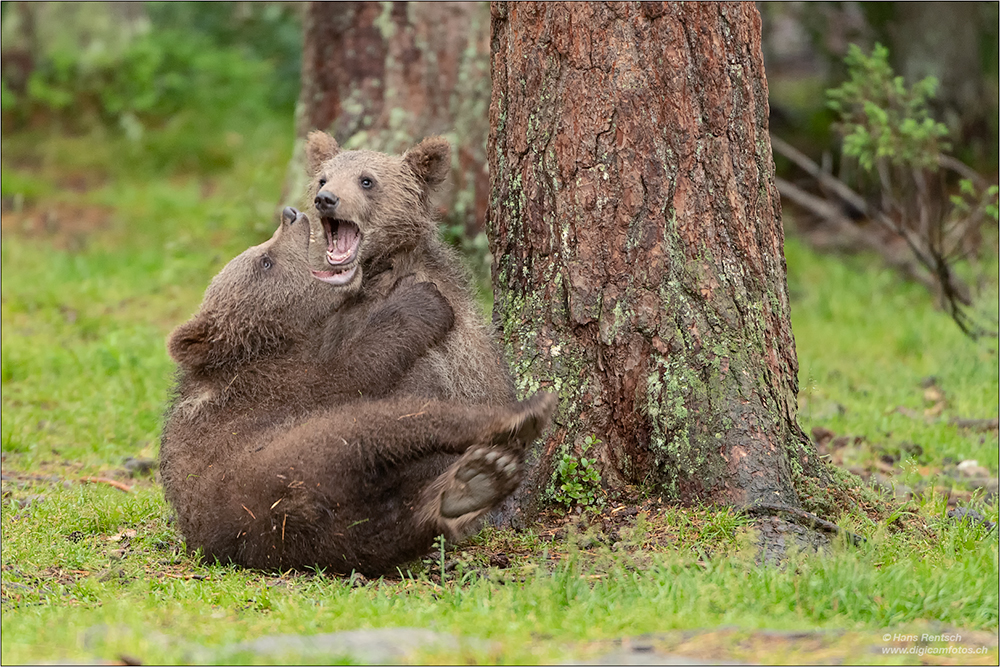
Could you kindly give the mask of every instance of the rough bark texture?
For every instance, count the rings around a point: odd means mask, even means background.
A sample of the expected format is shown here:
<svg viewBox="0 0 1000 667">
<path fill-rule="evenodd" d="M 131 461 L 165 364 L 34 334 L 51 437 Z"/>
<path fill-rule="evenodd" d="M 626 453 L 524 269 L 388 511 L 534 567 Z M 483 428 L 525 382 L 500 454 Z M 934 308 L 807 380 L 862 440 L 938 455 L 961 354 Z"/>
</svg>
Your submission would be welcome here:
<svg viewBox="0 0 1000 667">
<path fill-rule="evenodd" d="M 296 116 L 296 145 L 286 184 L 286 197 L 301 197 L 305 185 L 304 140 L 310 130 L 321 129 L 330 132 L 344 149 L 363 148 L 397 154 L 428 136 L 441 134 L 451 141 L 454 156 L 449 192 L 440 200 L 450 224 L 464 225 L 469 232 L 481 229 L 488 201 L 489 182 L 485 156 L 490 90 L 489 72 L 488 7 L 483 3 L 429 3 L 311 2 L 304 18 L 302 85 Z"/>
<path fill-rule="evenodd" d="M 488 152 L 492 184 L 488 229 L 494 258 L 495 316 L 521 395 L 552 387 L 561 395 L 555 428 L 536 453 L 538 468 L 518 502 L 526 510 L 553 488 L 553 458 L 587 449 L 597 458 L 604 488 L 629 493 L 644 490 L 677 499 L 742 504 L 762 502 L 799 506 L 798 482 L 819 471 L 809 442 L 796 423 L 797 361 L 789 318 L 780 206 L 768 134 L 768 96 L 761 55 L 759 15 L 753 3 L 532 3 L 492 4 L 493 85 Z"/>
</svg>

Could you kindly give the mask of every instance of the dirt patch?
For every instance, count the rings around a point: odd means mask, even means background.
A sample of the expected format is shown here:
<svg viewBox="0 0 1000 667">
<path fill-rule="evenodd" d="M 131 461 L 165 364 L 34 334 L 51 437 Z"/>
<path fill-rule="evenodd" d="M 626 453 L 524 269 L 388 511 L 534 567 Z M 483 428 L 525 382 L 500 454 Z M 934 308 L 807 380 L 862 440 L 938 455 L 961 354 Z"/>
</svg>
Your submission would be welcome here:
<svg viewBox="0 0 1000 667">
<path fill-rule="evenodd" d="M 13 206 L 5 200 L 3 205 L 2 230 L 4 235 L 16 235 L 32 238 L 43 238 L 49 240 L 58 248 L 74 251 L 81 249 L 85 244 L 88 236 L 111 227 L 114 219 L 114 210 L 106 206 L 57 202 L 15 210 Z"/>
<path fill-rule="evenodd" d="M 870 442 L 862 436 L 839 435 L 824 427 L 813 427 L 812 438 L 820 455 L 828 457 L 831 463 L 848 471 L 900 501 L 911 500 L 929 492 L 946 497 L 949 509 L 975 501 L 993 502 L 997 495 L 997 480 L 988 469 L 975 460 L 955 460 L 947 456 L 937 465 L 928 462 L 921 445 L 905 441 L 898 442 L 890 439 L 880 442 Z M 953 424 L 961 428 L 963 423 L 971 423 L 977 428 L 987 431 L 992 428 L 992 420 L 952 420 Z M 919 476 L 911 479 L 912 486 L 899 482 L 906 471 L 904 464 L 912 466 Z"/>
</svg>

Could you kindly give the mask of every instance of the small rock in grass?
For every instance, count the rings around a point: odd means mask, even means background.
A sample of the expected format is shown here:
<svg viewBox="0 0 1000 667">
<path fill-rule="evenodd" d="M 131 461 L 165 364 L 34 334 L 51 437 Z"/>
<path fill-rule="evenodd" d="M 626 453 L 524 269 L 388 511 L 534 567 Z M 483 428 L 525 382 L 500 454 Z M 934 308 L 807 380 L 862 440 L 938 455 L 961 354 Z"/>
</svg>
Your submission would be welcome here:
<svg viewBox="0 0 1000 667">
<path fill-rule="evenodd" d="M 123 464 L 131 477 L 143 476 L 148 475 L 156 468 L 156 462 L 150 459 L 140 458 L 128 457 L 124 459 Z"/>
<path fill-rule="evenodd" d="M 972 509 L 964 507 L 957 507 L 948 511 L 947 517 L 960 521 L 968 519 L 971 524 L 979 524 L 984 526 L 987 530 L 991 530 L 995 527 L 994 523 L 986 519 L 978 512 Z"/>
<path fill-rule="evenodd" d="M 455 636 L 418 628 L 381 628 L 312 635 L 274 635 L 223 647 L 213 652 L 216 659 L 245 653 L 249 653 L 264 661 L 293 656 L 298 659 L 311 661 L 348 659 L 352 662 L 364 664 L 382 664 L 408 661 L 415 652 L 427 650 L 458 650 L 463 646 L 485 644 L 480 640 L 463 638 L 461 642 Z"/>
<path fill-rule="evenodd" d="M 506 568 L 510 566 L 510 559 L 506 554 L 500 553 L 495 553 L 490 556 L 490 561 L 489 563 L 491 567 L 502 569 Z"/>
<path fill-rule="evenodd" d="M 988 469 L 979 465 L 977 460 L 964 460 L 957 465 L 957 470 L 960 476 L 970 478 L 988 478 L 990 474 Z"/>
<path fill-rule="evenodd" d="M 989 469 L 979 465 L 979 461 L 972 459 L 967 459 L 957 465 L 958 474 L 964 477 L 989 477 L 990 473 Z"/>
</svg>

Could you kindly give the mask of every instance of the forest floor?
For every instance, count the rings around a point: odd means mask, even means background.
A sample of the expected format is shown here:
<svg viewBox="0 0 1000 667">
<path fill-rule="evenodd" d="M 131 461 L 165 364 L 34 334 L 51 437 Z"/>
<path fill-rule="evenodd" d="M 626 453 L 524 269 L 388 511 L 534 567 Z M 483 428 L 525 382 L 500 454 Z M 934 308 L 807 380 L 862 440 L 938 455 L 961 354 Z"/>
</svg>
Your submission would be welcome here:
<svg viewBox="0 0 1000 667">
<path fill-rule="evenodd" d="M 163 344 L 167 333 L 193 313 L 209 280 L 229 258 L 272 234 L 291 140 L 291 122 L 267 125 L 221 140 L 211 169 L 166 169 L 137 154 L 123 139 L 4 134 L 2 171 L 2 567 L 2 663 L 85 661 L 116 663 L 478 662 L 716 662 L 938 664 L 997 664 L 998 592 L 997 491 L 998 342 L 968 340 L 920 286 L 905 282 L 871 258 L 816 255 L 791 235 L 786 247 L 793 323 L 800 365 L 800 422 L 826 456 L 876 492 L 885 504 L 874 516 L 844 510 L 840 526 L 867 539 L 858 547 L 839 538 L 822 554 L 792 553 L 781 567 L 757 565 L 756 531 L 750 518 L 723 507 L 679 507 L 652 497 L 636 505 L 606 499 L 592 507 L 548 513 L 534 528 L 518 533 L 491 529 L 377 581 L 312 572 L 274 575 L 203 563 L 185 553 L 156 479 L 157 441 L 174 369 Z M 986 304 L 996 304 L 996 256 L 986 286 Z M 963 519 L 947 516 L 960 507 L 976 511 Z"/>
</svg>

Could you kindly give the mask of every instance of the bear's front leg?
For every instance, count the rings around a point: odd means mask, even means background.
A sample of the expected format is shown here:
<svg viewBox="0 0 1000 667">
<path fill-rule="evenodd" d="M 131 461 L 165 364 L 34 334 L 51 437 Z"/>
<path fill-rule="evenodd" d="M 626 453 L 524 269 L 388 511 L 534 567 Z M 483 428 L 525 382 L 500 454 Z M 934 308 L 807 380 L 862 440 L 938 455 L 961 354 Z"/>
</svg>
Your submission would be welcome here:
<svg viewBox="0 0 1000 667">
<path fill-rule="evenodd" d="M 353 333 L 342 345 L 322 353 L 328 360 L 325 365 L 327 377 L 336 379 L 322 390 L 348 398 L 380 398 L 389 395 L 417 360 L 431 348 L 443 341 L 453 328 L 455 320 L 453 309 L 432 282 L 413 282 L 405 279 L 392 292 L 387 299 L 372 310 L 358 331 Z"/>
</svg>

